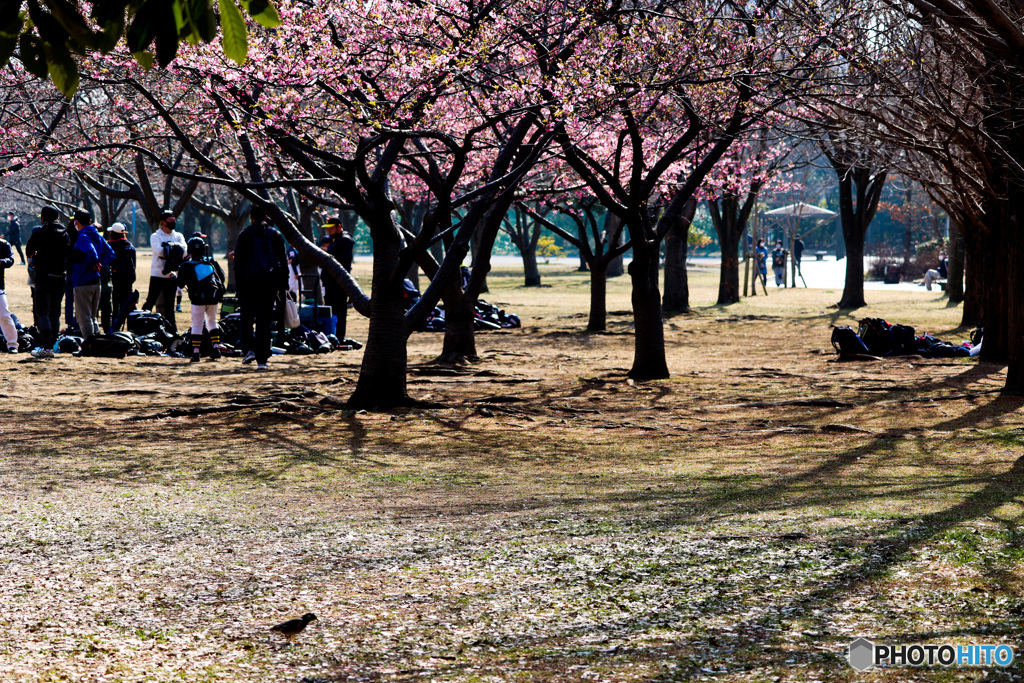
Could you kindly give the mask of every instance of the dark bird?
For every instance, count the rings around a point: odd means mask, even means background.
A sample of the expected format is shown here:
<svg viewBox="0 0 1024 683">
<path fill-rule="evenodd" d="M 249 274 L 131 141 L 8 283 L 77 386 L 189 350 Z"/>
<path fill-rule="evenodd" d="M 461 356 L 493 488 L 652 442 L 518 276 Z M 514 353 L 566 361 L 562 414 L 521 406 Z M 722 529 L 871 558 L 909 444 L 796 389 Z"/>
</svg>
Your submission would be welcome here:
<svg viewBox="0 0 1024 683">
<path fill-rule="evenodd" d="M 287 639 L 291 641 L 306 628 L 309 623 L 318 618 L 312 613 L 305 613 L 302 617 L 291 619 L 280 624 L 273 626 L 269 631 L 282 633 Z"/>
</svg>

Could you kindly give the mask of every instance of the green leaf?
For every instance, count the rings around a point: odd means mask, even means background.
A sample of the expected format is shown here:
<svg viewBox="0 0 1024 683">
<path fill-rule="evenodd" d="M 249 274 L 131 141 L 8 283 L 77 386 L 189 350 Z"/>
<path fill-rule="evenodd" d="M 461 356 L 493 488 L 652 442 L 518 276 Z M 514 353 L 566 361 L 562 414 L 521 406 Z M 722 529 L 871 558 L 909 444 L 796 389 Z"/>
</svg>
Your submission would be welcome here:
<svg viewBox="0 0 1024 683">
<path fill-rule="evenodd" d="M 56 87 L 70 100 L 78 89 L 79 81 L 79 73 L 77 63 L 68 50 L 62 45 L 55 45 L 46 43 L 43 47 L 47 62 L 49 75 Z"/>
<path fill-rule="evenodd" d="M 19 55 L 22 62 L 28 72 L 40 79 L 46 79 L 48 75 L 48 69 L 41 42 L 36 36 L 25 32 L 20 38 L 20 48 Z"/>
<path fill-rule="evenodd" d="M 0 15 L 0 67 L 6 66 L 17 45 L 24 26 L 24 17 L 23 13 L 15 11 L 10 15 L 7 14 L 6 7 L 3 15 Z"/>
<path fill-rule="evenodd" d="M 216 38 L 218 25 L 216 16 L 214 12 L 211 0 L 188 0 L 190 7 L 190 13 L 199 37 L 202 41 L 208 42 Z"/>
<path fill-rule="evenodd" d="M 179 36 L 178 31 L 168 15 L 167 20 L 159 28 L 155 39 L 156 47 L 156 54 L 157 62 L 162 69 L 168 66 L 176 57 L 179 46 Z"/>
<path fill-rule="evenodd" d="M 268 28 L 275 28 L 281 25 L 281 19 L 274 6 L 269 0 L 240 0 L 242 5 L 254 20 L 261 25 Z"/>
<path fill-rule="evenodd" d="M 161 7 L 159 0 L 150 0 L 140 5 L 130 23 L 126 37 L 127 46 L 132 54 L 146 51 L 152 43 L 160 27 L 160 23 L 165 20 L 161 11 L 165 7 Z"/>
<path fill-rule="evenodd" d="M 145 71 L 149 71 L 154 65 L 154 58 L 152 54 L 148 52 L 139 52 L 131 54 L 136 61 Z"/>
<path fill-rule="evenodd" d="M 52 15 L 60 24 L 67 33 L 79 44 L 89 49 L 98 49 L 99 35 L 92 30 L 85 18 L 76 7 L 66 0 L 44 0 Z"/>
<path fill-rule="evenodd" d="M 224 53 L 231 59 L 240 65 L 244 64 L 247 58 L 248 45 L 247 40 L 247 30 L 244 18 L 233 0 L 219 0 L 219 4 L 221 16 L 221 26 L 223 35 L 222 42 Z"/>
</svg>

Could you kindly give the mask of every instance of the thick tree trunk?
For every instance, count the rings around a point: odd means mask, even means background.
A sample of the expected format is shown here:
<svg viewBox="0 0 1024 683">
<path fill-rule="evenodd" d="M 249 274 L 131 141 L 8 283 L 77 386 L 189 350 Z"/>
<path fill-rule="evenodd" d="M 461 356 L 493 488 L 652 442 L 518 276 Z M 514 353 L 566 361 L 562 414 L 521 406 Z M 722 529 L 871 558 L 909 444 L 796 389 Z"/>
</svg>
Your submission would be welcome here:
<svg viewBox="0 0 1024 683">
<path fill-rule="evenodd" d="M 476 300 L 463 293 L 459 284 L 455 282 L 454 287 L 460 290 L 459 295 L 445 300 L 445 330 L 441 355 L 434 362 L 446 364 L 459 364 L 477 359 L 477 352 L 475 343 L 474 312 Z"/>
<path fill-rule="evenodd" d="M 1007 276 L 1006 328 L 1007 348 L 1007 376 L 1004 391 L 1019 393 L 1024 392 L 1024 237 L 1021 233 L 1021 219 L 1024 219 L 1024 202 L 1011 198 L 1010 203 L 1013 212 L 1006 241 L 1009 248 L 1006 250 Z"/>
<path fill-rule="evenodd" d="M 682 313 L 689 312 L 689 303 L 688 280 L 686 265 L 688 250 L 688 240 L 690 221 L 686 220 L 679 223 L 671 228 L 665 238 L 665 264 L 664 293 L 662 303 L 664 311 L 674 313 Z"/>
<path fill-rule="evenodd" d="M 660 294 L 658 290 L 659 256 L 657 248 L 646 245 L 638 247 L 637 240 L 633 240 L 633 258 L 629 266 L 632 288 L 631 298 L 633 310 L 635 333 L 633 366 L 629 372 L 629 377 L 643 380 L 668 378 L 669 374 L 667 366 Z"/>
<path fill-rule="evenodd" d="M 522 261 L 523 259 L 525 287 L 541 287 L 541 278 L 538 266 L 536 248 L 535 244 L 526 244 L 521 250 Z"/>
<path fill-rule="evenodd" d="M 864 242 L 863 235 L 859 238 L 845 239 L 846 255 L 846 268 L 844 292 L 838 304 L 839 309 L 856 309 L 866 305 L 864 294 Z"/>
<path fill-rule="evenodd" d="M 606 265 L 598 259 L 591 269 L 590 298 L 590 309 L 587 332 L 606 332 L 607 304 L 607 290 Z"/>
<path fill-rule="evenodd" d="M 608 212 L 605 219 L 605 233 L 607 237 L 608 244 L 604 245 L 606 250 L 611 251 L 616 249 L 622 244 L 622 234 L 612 243 L 612 237 L 620 224 L 620 220 L 612 213 Z M 609 263 L 606 272 L 606 278 L 618 277 L 624 274 L 624 260 L 623 255 L 618 255 Z"/>
<path fill-rule="evenodd" d="M 364 409 L 385 409 L 410 404 L 406 386 L 407 360 L 407 338 L 401 288 L 393 282 L 393 276 L 399 261 L 400 243 L 396 236 L 374 239 L 371 313 L 364 355 L 356 388 L 348 402 L 349 408 Z M 380 216 L 381 221 L 390 221 L 390 216 Z"/>
<path fill-rule="evenodd" d="M 976 326 L 981 323 L 982 294 L 985 284 L 984 275 L 982 271 L 981 240 L 979 231 L 975 229 L 969 233 L 961 234 L 964 251 L 964 297 L 961 326 Z"/>
<path fill-rule="evenodd" d="M 985 329 L 984 340 L 980 357 L 984 361 L 994 363 L 1006 363 L 1008 355 L 1007 321 L 1009 292 L 1008 287 L 1008 235 L 1004 235 L 1003 216 L 996 215 L 989 225 L 989 233 L 982 237 L 981 254 L 982 258 L 980 266 L 985 278 L 981 296 L 981 326 Z"/>
<path fill-rule="evenodd" d="M 955 225 L 951 225 L 949 230 L 948 251 L 949 258 L 947 284 L 946 290 L 951 304 L 958 304 L 964 301 L 964 283 L 965 245 L 959 227 Z"/>
<path fill-rule="evenodd" d="M 736 236 L 732 230 L 722 230 L 718 236 L 722 251 L 719 290 L 716 305 L 728 305 L 740 302 L 739 275 L 739 259 L 738 254 L 739 242 L 743 232 Z"/>
</svg>

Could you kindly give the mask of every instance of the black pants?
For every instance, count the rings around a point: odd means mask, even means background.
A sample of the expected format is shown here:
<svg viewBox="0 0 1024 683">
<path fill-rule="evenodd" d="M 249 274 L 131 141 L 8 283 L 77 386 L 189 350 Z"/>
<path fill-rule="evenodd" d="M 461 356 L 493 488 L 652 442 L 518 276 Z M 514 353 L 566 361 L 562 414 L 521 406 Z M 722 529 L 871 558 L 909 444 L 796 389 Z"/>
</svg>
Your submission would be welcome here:
<svg viewBox="0 0 1024 683">
<path fill-rule="evenodd" d="M 163 294 L 163 300 L 165 309 L 164 314 L 169 322 L 171 331 L 176 333 L 177 331 L 174 313 L 175 300 L 177 285 L 175 278 L 160 278 L 151 276 L 149 286 L 149 290 L 145 301 L 142 306 L 142 310 L 151 311 L 156 303 L 161 293 Z"/>
<path fill-rule="evenodd" d="M 238 298 L 240 309 L 240 318 L 239 339 L 241 350 L 245 353 L 252 351 L 255 355 L 257 363 L 265 365 L 271 354 L 271 339 L 270 335 L 273 316 L 274 305 L 279 293 L 275 291 L 255 290 L 246 292 L 238 291 Z"/>
<path fill-rule="evenodd" d="M 337 316 L 336 335 L 339 340 L 343 340 L 346 338 L 347 324 L 347 312 L 349 299 L 343 289 L 339 291 L 330 291 L 326 292 L 325 303 L 331 307 L 333 315 Z"/>
<path fill-rule="evenodd" d="M 114 278 L 111 283 L 111 306 L 112 316 L 116 317 L 120 313 L 121 309 L 132 295 L 134 291 L 134 279 L 121 281 Z"/>
<path fill-rule="evenodd" d="M 62 280 L 56 283 L 36 283 L 33 299 L 33 309 L 35 325 L 39 333 L 39 345 L 46 348 L 52 348 L 56 340 L 60 327 L 61 304 L 65 291 L 65 284 Z"/>
<path fill-rule="evenodd" d="M 11 242 L 11 247 L 16 250 L 19 256 L 21 264 L 25 264 L 25 258 L 22 250 L 22 246 L 20 242 Z"/>
</svg>

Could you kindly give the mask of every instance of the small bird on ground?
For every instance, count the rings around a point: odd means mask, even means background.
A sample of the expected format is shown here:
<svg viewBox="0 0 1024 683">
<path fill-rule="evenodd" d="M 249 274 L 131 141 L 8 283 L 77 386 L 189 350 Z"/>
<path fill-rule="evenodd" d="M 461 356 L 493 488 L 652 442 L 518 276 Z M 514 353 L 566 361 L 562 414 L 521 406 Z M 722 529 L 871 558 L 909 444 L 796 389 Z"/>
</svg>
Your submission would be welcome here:
<svg viewBox="0 0 1024 683">
<path fill-rule="evenodd" d="M 303 631 L 309 623 L 318 618 L 312 613 L 305 613 L 302 617 L 291 619 L 280 624 L 273 626 L 269 631 L 282 633 L 289 641 L 293 641 L 295 637 Z"/>
</svg>

